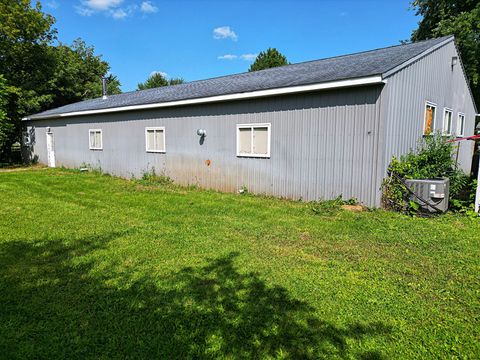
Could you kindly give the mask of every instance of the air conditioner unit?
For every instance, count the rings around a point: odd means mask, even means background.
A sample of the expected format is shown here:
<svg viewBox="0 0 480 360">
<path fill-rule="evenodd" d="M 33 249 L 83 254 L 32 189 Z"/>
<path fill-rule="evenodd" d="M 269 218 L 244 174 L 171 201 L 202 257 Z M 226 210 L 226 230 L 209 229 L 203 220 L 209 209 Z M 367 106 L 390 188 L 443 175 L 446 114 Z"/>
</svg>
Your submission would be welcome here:
<svg viewBox="0 0 480 360">
<path fill-rule="evenodd" d="M 443 179 L 420 179 L 406 180 L 405 185 L 410 189 L 412 193 L 409 193 L 409 198 L 419 204 L 425 210 L 431 212 L 445 212 L 448 210 L 449 200 L 449 178 Z"/>
</svg>

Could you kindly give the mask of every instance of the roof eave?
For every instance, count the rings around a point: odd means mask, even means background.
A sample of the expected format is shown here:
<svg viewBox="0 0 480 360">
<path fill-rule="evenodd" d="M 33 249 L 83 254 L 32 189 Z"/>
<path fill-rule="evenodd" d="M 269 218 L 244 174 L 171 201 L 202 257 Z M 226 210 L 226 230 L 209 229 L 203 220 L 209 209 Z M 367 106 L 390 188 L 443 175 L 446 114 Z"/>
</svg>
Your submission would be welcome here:
<svg viewBox="0 0 480 360">
<path fill-rule="evenodd" d="M 174 101 L 137 105 L 133 105 L 118 107 L 70 112 L 41 116 L 34 115 L 21 119 L 25 121 L 32 120 L 41 120 L 77 116 L 121 112 L 125 111 L 144 110 L 158 108 L 191 105 L 198 104 L 219 102 L 239 100 L 291 94 L 315 91 L 340 88 L 380 84 L 384 83 L 383 79 L 381 75 L 373 75 L 373 76 L 325 82 L 307 85 L 294 86 L 263 90 L 231 94 Z"/>
</svg>

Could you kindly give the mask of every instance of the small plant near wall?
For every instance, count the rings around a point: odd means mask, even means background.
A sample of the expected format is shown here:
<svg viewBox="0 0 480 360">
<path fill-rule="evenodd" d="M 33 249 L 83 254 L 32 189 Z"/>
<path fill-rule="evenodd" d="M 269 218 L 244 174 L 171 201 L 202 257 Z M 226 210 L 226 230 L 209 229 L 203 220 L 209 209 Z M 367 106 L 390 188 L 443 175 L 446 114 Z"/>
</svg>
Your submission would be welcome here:
<svg viewBox="0 0 480 360">
<path fill-rule="evenodd" d="M 413 214 L 418 213 L 420 207 L 418 203 L 409 199 L 407 189 L 403 182 L 407 179 L 429 179 L 450 178 L 449 205 L 451 210 L 456 211 L 467 212 L 471 206 L 473 210 L 473 202 L 475 192 L 474 181 L 457 166 L 454 156 L 456 147 L 452 142 L 447 141 L 451 139 L 439 133 L 437 133 L 431 136 L 427 136 L 420 139 L 416 149 L 404 155 L 399 158 L 393 157 L 388 168 L 388 177 L 383 180 L 382 187 L 382 202 L 384 207 L 391 210 Z"/>
<path fill-rule="evenodd" d="M 331 200 L 327 200 L 315 201 L 311 202 L 311 210 L 314 214 L 319 215 L 324 215 L 328 216 L 333 215 L 337 213 L 346 205 L 352 206 L 358 204 L 358 200 L 356 198 L 344 199 L 341 194 L 336 198 Z"/>
<path fill-rule="evenodd" d="M 143 172 L 142 177 L 140 181 L 143 183 L 151 185 L 169 185 L 173 184 L 173 180 L 169 177 L 167 176 L 163 173 L 157 174 L 154 167 L 151 168 L 153 169 Z"/>
</svg>

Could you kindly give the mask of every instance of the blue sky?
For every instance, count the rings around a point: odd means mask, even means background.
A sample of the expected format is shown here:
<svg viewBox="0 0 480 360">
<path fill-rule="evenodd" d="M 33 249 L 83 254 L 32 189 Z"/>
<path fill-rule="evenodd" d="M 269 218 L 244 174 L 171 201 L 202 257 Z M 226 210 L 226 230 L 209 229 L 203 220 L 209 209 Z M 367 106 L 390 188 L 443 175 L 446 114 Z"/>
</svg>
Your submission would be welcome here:
<svg viewBox="0 0 480 360">
<path fill-rule="evenodd" d="M 259 0 L 255 1 L 245 0 L 150 0 L 42 0 L 43 9 L 55 17 L 60 41 L 70 43 L 80 36 L 111 64 L 111 72 L 119 77 L 123 91 L 135 90 L 137 83 L 143 81 L 154 71 L 166 73 L 170 77 L 180 77 L 190 81 L 246 71 L 255 55 L 269 47 L 275 47 L 285 54 L 290 62 L 300 62 L 398 44 L 399 40 L 407 39 L 419 20 L 409 8 L 409 0 L 324 1 L 320 0 Z"/>
</svg>

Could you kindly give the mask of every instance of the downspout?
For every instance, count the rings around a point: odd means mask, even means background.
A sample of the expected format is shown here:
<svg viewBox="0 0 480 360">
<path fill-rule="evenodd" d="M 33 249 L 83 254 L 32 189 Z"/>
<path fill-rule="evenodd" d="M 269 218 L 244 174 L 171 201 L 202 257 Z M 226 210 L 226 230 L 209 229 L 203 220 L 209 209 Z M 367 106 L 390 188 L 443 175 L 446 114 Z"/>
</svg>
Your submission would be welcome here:
<svg viewBox="0 0 480 360">
<path fill-rule="evenodd" d="M 477 186 L 475 202 L 475 212 L 479 213 L 480 201 L 480 156 L 479 159 L 479 169 L 477 177 Z"/>
<path fill-rule="evenodd" d="M 479 158 L 479 165 L 477 177 L 477 185 L 475 201 L 475 212 L 479 213 L 480 203 L 480 155 Z M 476 114 L 476 117 L 480 117 L 480 114 Z"/>
</svg>

